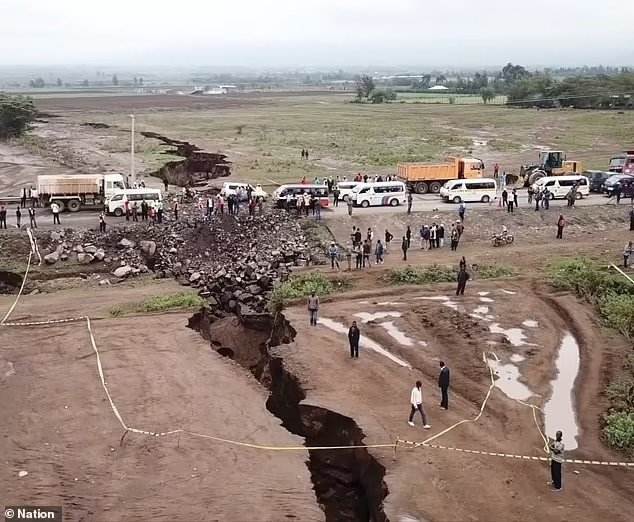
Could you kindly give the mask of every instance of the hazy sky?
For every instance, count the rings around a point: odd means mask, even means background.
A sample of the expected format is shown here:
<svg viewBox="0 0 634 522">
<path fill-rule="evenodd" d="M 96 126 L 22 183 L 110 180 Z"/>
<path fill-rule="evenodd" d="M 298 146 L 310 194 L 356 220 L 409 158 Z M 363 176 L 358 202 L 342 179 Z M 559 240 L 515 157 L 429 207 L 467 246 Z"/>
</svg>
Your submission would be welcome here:
<svg viewBox="0 0 634 522">
<path fill-rule="evenodd" d="M 313 0 L 32 0 L 0 0 L 0 64 L 58 65 L 62 64 L 146 65 L 338 66 L 353 65 L 434 65 L 477 66 L 502 64 L 511 61 L 528 65 L 576 65 L 593 64 L 634 65 L 634 0 Z"/>
</svg>

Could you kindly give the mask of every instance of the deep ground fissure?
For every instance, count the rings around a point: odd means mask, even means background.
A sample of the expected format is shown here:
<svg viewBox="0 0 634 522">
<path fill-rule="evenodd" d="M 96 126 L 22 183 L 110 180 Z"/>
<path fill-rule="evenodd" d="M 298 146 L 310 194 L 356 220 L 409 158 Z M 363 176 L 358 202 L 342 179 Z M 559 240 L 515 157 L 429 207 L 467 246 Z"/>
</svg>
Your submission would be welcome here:
<svg viewBox="0 0 634 522">
<path fill-rule="evenodd" d="M 240 317 L 238 322 L 234 317 L 219 318 L 204 308 L 190 319 L 189 326 L 197 331 L 209 342 L 212 349 L 231 358 L 252 372 L 256 379 L 270 391 L 266 406 L 269 411 L 282 421 L 282 425 L 290 432 L 304 438 L 306 446 L 362 446 L 365 435 L 353 419 L 327 409 L 300 403 L 307 397 L 298 378 L 287 369 L 282 358 L 273 354 L 274 348 L 292 341 L 297 333 L 282 314 L 252 314 Z M 385 469 L 364 447 L 347 450 L 308 450 L 309 458 L 307 462 L 317 499 L 325 514 L 327 521 L 346 521 L 388 522 L 382 504 L 389 491 L 384 481 Z M 229 339 L 237 339 L 237 345 L 227 346 Z"/>
</svg>

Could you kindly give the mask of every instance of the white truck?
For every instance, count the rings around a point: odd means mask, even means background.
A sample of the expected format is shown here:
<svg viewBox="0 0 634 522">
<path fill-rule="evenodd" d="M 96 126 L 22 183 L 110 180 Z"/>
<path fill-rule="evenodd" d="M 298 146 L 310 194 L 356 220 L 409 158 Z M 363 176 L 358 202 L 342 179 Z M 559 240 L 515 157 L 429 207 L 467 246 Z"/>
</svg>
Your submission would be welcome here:
<svg viewBox="0 0 634 522">
<path fill-rule="evenodd" d="M 82 209 L 90 209 L 103 210 L 106 202 L 109 198 L 119 191 L 126 188 L 122 174 L 82 174 L 80 175 L 40 175 L 37 179 L 37 187 L 40 200 L 43 206 L 48 206 L 56 201 L 62 211 L 66 209 L 74 213 Z"/>
</svg>

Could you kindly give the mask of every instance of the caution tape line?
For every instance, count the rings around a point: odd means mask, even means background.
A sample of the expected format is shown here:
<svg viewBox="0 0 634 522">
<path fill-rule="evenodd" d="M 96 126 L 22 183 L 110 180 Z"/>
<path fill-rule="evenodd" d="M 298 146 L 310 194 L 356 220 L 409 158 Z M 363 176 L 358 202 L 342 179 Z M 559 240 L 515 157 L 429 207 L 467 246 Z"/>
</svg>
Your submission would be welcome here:
<svg viewBox="0 0 634 522">
<path fill-rule="evenodd" d="M 67 318 L 63 319 L 42 321 L 26 322 L 8 322 L 0 324 L 3 326 L 15 327 L 26 326 L 38 326 L 56 324 L 65 323 L 85 321 L 88 317 L 83 316 L 81 317 L 71 318 Z"/>
</svg>

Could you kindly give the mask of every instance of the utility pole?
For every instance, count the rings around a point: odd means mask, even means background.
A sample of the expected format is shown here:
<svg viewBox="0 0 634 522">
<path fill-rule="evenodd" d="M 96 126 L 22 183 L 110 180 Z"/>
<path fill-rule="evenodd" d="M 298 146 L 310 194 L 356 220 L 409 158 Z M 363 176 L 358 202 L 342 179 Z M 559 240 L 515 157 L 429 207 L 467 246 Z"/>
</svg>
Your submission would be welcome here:
<svg viewBox="0 0 634 522">
<path fill-rule="evenodd" d="M 135 163 L 135 117 L 132 113 L 130 116 L 131 120 L 131 160 L 130 171 L 131 175 L 130 176 L 133 186 L 136 186 Z"/>
</svg>

